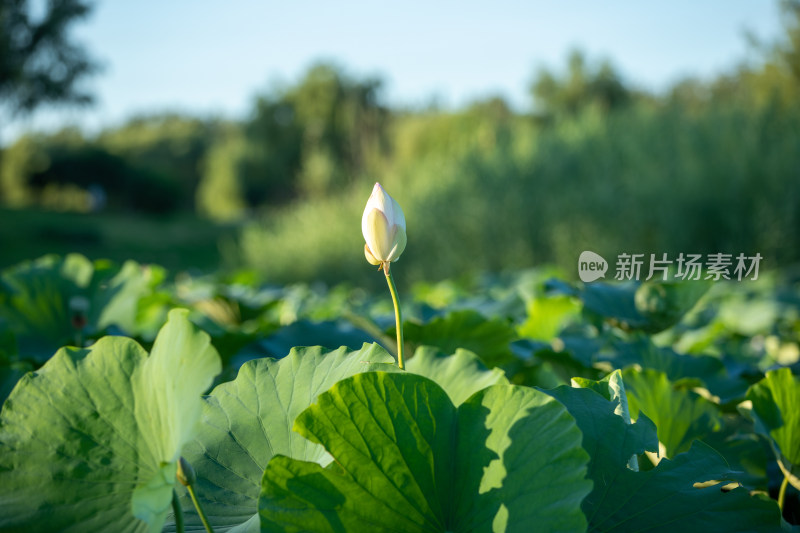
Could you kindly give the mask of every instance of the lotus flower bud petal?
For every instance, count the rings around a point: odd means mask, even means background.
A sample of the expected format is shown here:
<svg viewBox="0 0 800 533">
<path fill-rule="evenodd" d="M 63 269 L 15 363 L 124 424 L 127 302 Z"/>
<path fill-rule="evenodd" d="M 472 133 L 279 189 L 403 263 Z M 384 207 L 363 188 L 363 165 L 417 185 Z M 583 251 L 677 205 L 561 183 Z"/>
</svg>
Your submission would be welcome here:
<svg viewBox="0 0 800 533">
<path fill-rule="evenodd" d="M 373 265 L 380 265 L 381 261 L 377 260 L 373 255 L 370 250 L 368 245 L 366 243 L 364 248 L 365 254 L 365 256 L 368 262 Z"/>
<path fill-rule="evenodd" d="M 404 250 L 406 246 L 407 240 L 406 232 L 404 227 L 398 227 L 395 239 L 395 245 L 389 255 L 389 259 L 388 260 L 393 262 L 397 261 Z"/>
<path fill-rule="evenodd" d="M 399 204 L 382 188 L 380 184 L 376 183 L 364 211 L 362 218 L 362 232 L 366 242 L 365 253 L 368 261 L 373 264 L 396 261 L 404 250 L 407 242 L 405 216 Z"/>
<path fill-rule="evenodd" d="M 179 482 L 185 486 L 192 486 L 196 481 L 196 474 L 194 469 L 188 461 L 181 456 L 178 461 L 177 474 L 176 476 Z"/>
</svg>

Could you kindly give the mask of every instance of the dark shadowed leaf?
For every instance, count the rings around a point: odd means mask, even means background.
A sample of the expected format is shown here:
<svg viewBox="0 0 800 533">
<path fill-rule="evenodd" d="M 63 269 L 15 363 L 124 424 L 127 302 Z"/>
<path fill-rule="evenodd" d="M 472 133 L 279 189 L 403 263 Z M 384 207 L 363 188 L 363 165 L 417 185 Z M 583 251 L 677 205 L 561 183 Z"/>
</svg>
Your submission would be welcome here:
<svg viewBox="0 0 800 533">
<path fill-rule="evenodd" d="M 750 496 L 747 490 L 740 487 L 724 493 L 720 487 L 737 477 L 720 455 L 702 442 L 696 442 L 689 451 L 671 459 L 663 459 L 654 469 L 636 472 L 628 468 L 631 456 L 657 449 L 655 428 L 648 418 L 641 415 L 636 423 L 629 424 L 614 412 L 616 405 L 593 390 L 563 386 L 547 392 L 560 401 L 575 418 L 583 434 L 583 447 L 590 453 L 589 477 L 595 483 L 592 492 L 582 504 L 591 532 L 697 532 L 720 531 L 765 532 L 781 531 L 780 511 L 774 501 Z M 704 483 L 716 481 L 703 488 L 695 487 L 695 483 Z"/>
<path fill-rule="evenodd" d="M 623 375 L 628 398 L 631 417 L 637 419 L 641 411 L 653 421 L 658 429 L 658 439 L 662 446 L 661 454 L 671 458 L 683 452 L 688 451 L 695 439 L 702 439 L 719 427 L 719 415 L 717 406 L 691 390 L 676 387 L 664 373 L 651 370 L 638 370 L 631 368 L 624 371 Z"/>
<path fill-rule="evenodd" d="M 426 345 L 435 346 L 445 353 L 454 353 L 459 347 L 468 350 L 478 355 L 484 363 L 490 366 L 496 366 L 513 358 L 509 345 L 517 336 L 515 329 L 507 320 L 486 318 L 478 312 L 470 310 L 453 311 L 443 317 L 438 317 L 425 324 L 406 322 L 404 326 L 405 341 L 412 346 Z"/>
<path fill-rule="evenodd" d="M 795 488 L 800 489 L 800 381 L 787 367 L 778 370 L 768 371 L 765 378 L 750 388 L 746 398 L 752 402 L 752 414 L 756 424 L 756 430 L 769 439 L 781 469 Z"/>
</svg>

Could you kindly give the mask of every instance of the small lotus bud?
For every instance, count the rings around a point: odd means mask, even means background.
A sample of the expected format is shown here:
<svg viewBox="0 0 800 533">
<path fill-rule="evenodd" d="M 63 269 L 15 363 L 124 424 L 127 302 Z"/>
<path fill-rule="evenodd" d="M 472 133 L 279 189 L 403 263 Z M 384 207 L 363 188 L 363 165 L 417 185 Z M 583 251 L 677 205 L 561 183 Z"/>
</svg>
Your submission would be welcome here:
<svg viewBox="0 0 800 533">
<path fill-rule="evenodd" d="M 196 472 L 192 466 L 184 457 L 180 457 L 178 462 L 177 473 L 177 480 L 183 485 L 188 487 L 194 485 L 196 481 Z"/>
<path fill-rule="evenodd" d="M 404 250 L 407 242 L 406 229 L 406 223 L 403 211 L 397 202 L 387 194 L 380 184 L 376 183 L 367 204 L 362 217 L 362 232 L 366 242 L 365 247 L 365 254 L 367 261 L 374 265 L 379 265 L 396 261 Z"/>
<path fill-rule="evenodd" d="M 82 330 L 88 324 L 88 316 L 87 316 L 90 305 L 89 300 L 83 296 L 74 296 L 70 298 L 68 305 L 70 313 L 70 318 L 73 328 L 77 330 Z"/>
</svg>

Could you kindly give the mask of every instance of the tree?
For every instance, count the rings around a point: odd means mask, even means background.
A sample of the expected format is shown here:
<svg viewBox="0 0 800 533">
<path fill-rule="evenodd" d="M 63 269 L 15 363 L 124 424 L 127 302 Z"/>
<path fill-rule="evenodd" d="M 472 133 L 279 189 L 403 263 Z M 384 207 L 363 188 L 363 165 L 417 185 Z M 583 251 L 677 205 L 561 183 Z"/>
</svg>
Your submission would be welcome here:
<svg viewBox="0 0 800 533">
<path fill-rule="evenodd" d="M 624 85 L 619 75 L 608 61 L 603 61 L 597 66 L 588 66 L 583 52 L 575 50 L 570 53 L 568 61 L 568 72 L 561 79 L 548 70 L 541 68 L 531 86 L 530 92 L 541 111 L 553 115 L 573 115 L 590 105 L 597 106 L 606 111 L 622 107 L 631 101 L 631 92 Z"/>
<path fill-rule="evenodd" d="M 96 71 L 98 67 L 83 48 L 70 41 L 69 28 L 73 23 L 88 16 L 92 7 L 90 2 L 83 0 L 48 0 L 41 15 L 36 15 L 35 3 L 24 0 L 0 0 L 0 100 L 4 101 L 12 114 L 29 112 L 44 103 L 74 103 L 83 104 L 91 102 L 92 96 L 80 88 L 79 81 Z"/>
<path fill-rule="evenodd" d="M 110 153 L 122 157 L 128 165 L 155 176 L 161 176 L 166 181 L 172 182 L 171 188 L 179 192 L 175 204 L 184 209 L 192 209 L 200 176 L 200 168 L 219 129 L 218 125 L 215 121 L 172 113 L 141 115 L 132 118 L 123 125 L 103 131 L 96 140 L 99 146 Z"/>
<path fill-rule="evenodd" d="M 207 154 L 196 196 L 200 212 L 221 220 L 230 220 L 242 217 L 249 211 L 267 205 L 273 206 L 287 203 L 299 197 L 319 197 L 347 187 L 359 176 L 369 173 L 384 154 L 387 143 L 389 111 L 382 103 L 381 80 L 376 78 L 353 79 L 334 64 L 320 63 L 312 66 L 295 86 L 275 89 L 257 98 L 250 119 L 220 137 L 218 145 L 213 145 Z"/>
<path fill-rule="evenodd" d="M 788 108 L 797 107 L 800 90 L 800 0 L 779 0 L 783 33 L 776 38 L 764 41 L 754 34 L 748 34 L 747 39 L 755 61 L 743 62 L 734 70 L 707 81 L 696 79 L 684 79 L 671 88 L 667 101 L 689 109 L 702 110 L 708 105 L 725 106 L 734 104 L 750 108 L 754 106 L 760 108 L 771 107 L 783 113 Z"/>
<path fill-rule="evenodd" d="M 786 35 L 783 43 L 777 45 L 778 54 L 790 71 L 797 82 L 800 82 L 800 0 L 781 0 L 782 20 Z"/>
</svg>

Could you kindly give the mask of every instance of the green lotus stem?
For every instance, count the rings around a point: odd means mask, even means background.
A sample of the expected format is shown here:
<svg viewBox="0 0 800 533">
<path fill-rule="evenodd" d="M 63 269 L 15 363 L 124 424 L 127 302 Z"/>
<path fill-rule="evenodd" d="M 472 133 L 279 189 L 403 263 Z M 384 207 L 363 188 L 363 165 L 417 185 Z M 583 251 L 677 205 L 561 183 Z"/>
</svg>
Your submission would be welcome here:
<svg viewBox="0 0 800 533">
<path fill-rule="evenodd" d="M 207 518 L 197 498 L 194 490 L 192 486 L 186 486 L 194 505 L 203 524 L 205 528 L 208 533 L 213 533 L 213 529 L 209 523 Z"/>
<path fill-rule="evenodd" d="M 788 476 L 784 475 L 784 478 L 780 487 L 778 498 L 778 504 L 782 515 L 784 507 L 785 496 L 789 480 Z"/>
<path fill-rule="evenodd" d="M 184 533 L 184 519 L 182 509 L 177 492 L 173 489 L 172 501 L 172 505 L 176 529 L 176 533 Z"/>
<path fill-rule="evenodd" d="M 397 344 L 397 352 L 398 366 L 400 369 L 404 369 L 404 347 L 403 338 L 402 317 L 395 283 L 389 267 L 389 262 L 383 263 L 383 268 L 392 297 L 393 301 L 396 320 Z"/>
</svg>

